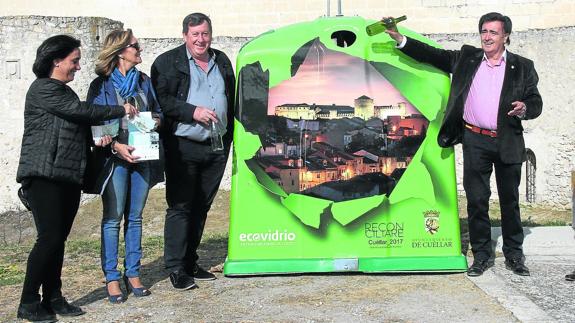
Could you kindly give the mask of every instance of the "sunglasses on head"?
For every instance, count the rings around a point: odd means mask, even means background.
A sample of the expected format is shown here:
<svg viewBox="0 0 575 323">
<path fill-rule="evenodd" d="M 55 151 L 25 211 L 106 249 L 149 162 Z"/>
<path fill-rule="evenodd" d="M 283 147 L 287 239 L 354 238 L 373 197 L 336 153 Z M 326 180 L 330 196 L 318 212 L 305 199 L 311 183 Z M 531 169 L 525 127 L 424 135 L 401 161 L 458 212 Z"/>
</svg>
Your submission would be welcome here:
<svg viewBox="0 0 575 323">
<path fill-rule="evenodd" d="M 133 43 L 126 46 L 126 48 L 130 48 L 131 47 L 137 50 L 138 52 L 141 48 L 138 42 L 135 43 Z"/>
</svg>

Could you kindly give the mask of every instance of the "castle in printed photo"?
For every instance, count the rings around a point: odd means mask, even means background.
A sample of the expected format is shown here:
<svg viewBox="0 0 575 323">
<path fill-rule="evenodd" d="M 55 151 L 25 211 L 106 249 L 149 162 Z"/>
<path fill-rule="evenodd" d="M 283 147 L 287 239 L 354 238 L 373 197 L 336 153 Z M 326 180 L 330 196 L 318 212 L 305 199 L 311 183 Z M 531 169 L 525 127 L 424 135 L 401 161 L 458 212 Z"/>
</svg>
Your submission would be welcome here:
<svg viewBox="0 0 575 323">
<path fill-rule="evenodd" d="M 273 180 L 287 193 L 298 193 L 334 201 L 342 201 L 383 194 L 389 195 L 408 166 L 425 137 L 429 121 L 394 88 L 389 81 L 367 62 L 358 58 L 328 49 L 318 41 L 312 44 L 304 60 L 293 77 L 270 89 L 268 101 L 267 119 L 272 126 L 260 135 L 262 146 L 254 158 L 269 177 Z"/>
<path fill-rule="evenodd" d="M 285 104 L 275 107 L 275 115 L 287 118 L 299 120 L 333 119 L 352 118 L 356 117 L 366 120 L 373 118 L 385 119 L 389 116 L 394 115 L 406 116 L 406 102 L 400 102 L 395 105 L 376 106 L 372 98 L 363 95 L 354 100 L 354 106 L 327 105 L 305 104 L 307 103 L 295 104 Z"/>
</svg>

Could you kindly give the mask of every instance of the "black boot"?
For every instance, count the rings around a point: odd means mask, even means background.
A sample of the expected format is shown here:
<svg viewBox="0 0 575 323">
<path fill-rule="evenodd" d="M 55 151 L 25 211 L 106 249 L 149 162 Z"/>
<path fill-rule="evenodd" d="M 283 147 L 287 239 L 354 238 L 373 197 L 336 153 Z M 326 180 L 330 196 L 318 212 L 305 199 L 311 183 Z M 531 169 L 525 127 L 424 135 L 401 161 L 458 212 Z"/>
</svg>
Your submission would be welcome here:
<svg viewBox="0 0 575 323">
<path fill-rule="evenodd" d="M 43 301 L 45 307 L 50 309 L 57 314 L 63 316 L 78 316 L 86 313 L 78 306 L 70 304 L 64 297 L 59 297 L 50 300 L 49 302 Z"/>
<path fill-rule="evenodd" d="M 24 304 L 20 304 L 18 308 L 17 314 L 17 318 L 25 320 L 32 322 L 58 322 L 55 313 L 51 309 L 47 308 L 40 302 L 33 302 L 35 303 Z"/>
</svg>

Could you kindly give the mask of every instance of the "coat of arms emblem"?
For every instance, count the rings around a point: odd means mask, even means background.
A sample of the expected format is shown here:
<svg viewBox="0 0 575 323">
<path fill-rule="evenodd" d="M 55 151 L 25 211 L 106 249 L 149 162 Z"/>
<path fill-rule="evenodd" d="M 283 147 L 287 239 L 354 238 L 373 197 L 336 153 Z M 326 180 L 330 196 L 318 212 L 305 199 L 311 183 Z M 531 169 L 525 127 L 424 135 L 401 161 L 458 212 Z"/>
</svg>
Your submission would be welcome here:
<svg viewBox="0 0 575 323">
<path fill-rule="evenodd" d="M 433 210 L 430 210 L 423 212 L 423 214 L 425 222 L 425 231 L 433 235 L 434 234 L 438 231 L 440 226 L 439 219 L 439 211 Z"/>
</svg>

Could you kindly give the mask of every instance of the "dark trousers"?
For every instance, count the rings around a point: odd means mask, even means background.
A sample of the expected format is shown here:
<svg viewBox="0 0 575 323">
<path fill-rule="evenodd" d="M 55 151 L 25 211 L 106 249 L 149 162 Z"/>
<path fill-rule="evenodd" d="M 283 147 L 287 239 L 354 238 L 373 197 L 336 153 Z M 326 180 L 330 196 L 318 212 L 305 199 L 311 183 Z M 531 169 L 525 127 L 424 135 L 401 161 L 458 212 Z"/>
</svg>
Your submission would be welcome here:
<svg viewBox="0 0 575 323">
<path fill-rule="evenodd" d="M 80 186 L 75 184 L 50 180 L 42 178 L 33 178 L 26 181 L 25 186 L 37 231 L 37 238 L 28 258 L 26 273 L 21 298 L 21 303 L 26 304 L 36 302 L 40 300 L 39 290 L 41 286 L 43 299 L 48 301 L 62 296 L 61 289 L 62 285 L 61 276 L 64 255 L 65 243 L 70 231 L 79 206 L 80 196 Z"/>
<path fill-rule="evenodd" d="M 497 139 L 485 135 L 477 134 L 465 129 L 463 141 L 463 150 L 464 166 L 463 183 L 467 198 L 467 207 L 470 242 L 475 259 L 487 259 L 492 256 L 491 245 L 491 223 L 489 218 L 490 178 L 494 167 L 499 198 L 503 244 L 503 252 L 506 258 L 523 257 L 522 247 L 524 235 L 520 217 L 519 202 L 519 186 L 521 178 L 521 163 L 513 164 L 506 164 L 501 161 L 497 146 Z"/>
<path fill-rule="evenodd" d="M 224 172 L 228 154 L 228 150 L 213 153 L 209 143 L 200 143 L 183 138 L 172 136 L 164 140 L 166 159 L 166 198 L 168 206 L 165 223 L 164 240 L 165 238 L 164 255 L 165 268 L 169 271 L 184 269 L 191 274 L 198 259 L 197 249 L 200 243 L 209 209 L 218 190 Z"/>
</svg>

